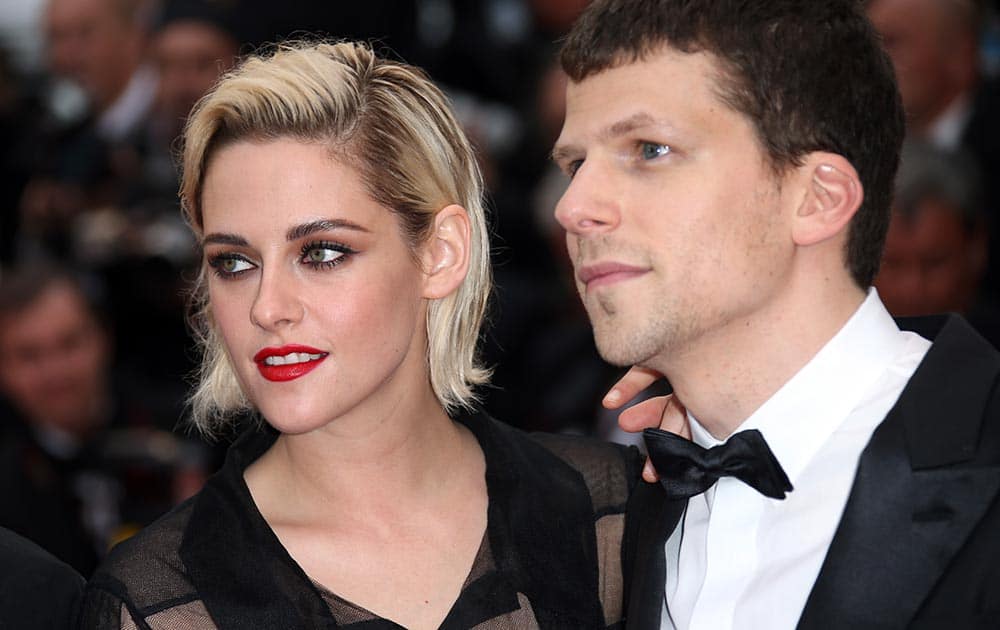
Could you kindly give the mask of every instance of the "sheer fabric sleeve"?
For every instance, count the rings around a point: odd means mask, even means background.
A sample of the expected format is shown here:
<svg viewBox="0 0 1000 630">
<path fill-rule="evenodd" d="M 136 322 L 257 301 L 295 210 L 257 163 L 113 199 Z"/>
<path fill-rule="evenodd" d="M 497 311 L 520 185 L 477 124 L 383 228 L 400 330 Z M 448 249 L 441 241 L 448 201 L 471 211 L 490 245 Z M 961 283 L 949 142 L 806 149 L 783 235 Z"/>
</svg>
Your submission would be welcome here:
<svg viewBox="0 0 1000 630">
<path fill-rule="evenodd" d="M 80 618 L 80 627 L 84 630 L 146 630 L 150 628 L 141 619 L 137 622 L 126 603 L 119 597 L 97 586 L 89 585 L 86 590 L 84 603 Z"/>
<path fill-rule="evenodd" d="M 622 549 L 628 499 L 640 478 L 644 457 L 636 448 L 601 442 L 596 440 L 557 435 L 533 434 L 532 437 L 578 471 L 586 484 L 592 502 L 598 566 L 600 598 L 605 617 L 606 628 L 620 628 L 624 619 L 625 581 L 623 572 Z"/>
</svg>

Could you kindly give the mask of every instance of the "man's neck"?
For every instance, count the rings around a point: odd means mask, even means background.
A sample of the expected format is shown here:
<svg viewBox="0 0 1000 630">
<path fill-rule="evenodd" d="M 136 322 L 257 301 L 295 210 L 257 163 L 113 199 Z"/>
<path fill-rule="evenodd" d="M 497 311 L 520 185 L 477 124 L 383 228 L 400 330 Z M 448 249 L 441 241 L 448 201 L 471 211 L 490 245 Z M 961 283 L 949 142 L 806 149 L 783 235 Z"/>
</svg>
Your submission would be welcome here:
<svg viewBox="0 0 1000 630">
<path fill-rule="evenodd" d="M 703 335 L 682 352 L 673 350 L 657 364 L 649 364 L 668 378 L 678 399 L 715 438 L 724 439 L 733 433 L 752 413 L 772 396 L 818 353 L 821 348 L 841 329 L 864 301 L 865 293 L 853 284 L 836 290 L 822 290 L 777 301 L 747 317 L 732 321 L 722 329 Z"/>
</svg>

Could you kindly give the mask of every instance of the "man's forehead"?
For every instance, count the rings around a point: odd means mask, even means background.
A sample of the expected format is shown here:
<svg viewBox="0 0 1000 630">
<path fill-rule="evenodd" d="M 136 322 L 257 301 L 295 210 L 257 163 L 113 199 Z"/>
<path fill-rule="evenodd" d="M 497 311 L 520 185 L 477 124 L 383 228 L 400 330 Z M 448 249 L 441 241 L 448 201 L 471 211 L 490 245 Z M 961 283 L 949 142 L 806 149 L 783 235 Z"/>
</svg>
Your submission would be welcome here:
<svg viewBox="0 0 1000 630">
<path fill-rule="evenodd" d="M 743 117 L 726 100 L 720 81 L 722 70 L 713 57 L 704 53 L 684 53 L 668 49 L 663 52 L 618 65 L 567 84 L 565 121 L 555 148 L 584 141 L 602 141 L 625 135 L 640 128 L 653 127 L 676 134 L 693 134 L 699 127 L 712 126 L 719 116 L 736 114 Z"/>
</svg>

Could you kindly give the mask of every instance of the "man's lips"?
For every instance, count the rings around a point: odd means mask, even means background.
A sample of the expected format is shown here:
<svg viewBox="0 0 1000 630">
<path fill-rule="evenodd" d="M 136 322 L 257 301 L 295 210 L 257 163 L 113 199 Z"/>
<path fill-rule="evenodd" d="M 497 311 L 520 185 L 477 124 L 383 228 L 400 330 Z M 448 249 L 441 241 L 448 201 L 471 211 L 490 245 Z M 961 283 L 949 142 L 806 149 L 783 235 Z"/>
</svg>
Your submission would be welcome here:
<svg viewBox="0 0 1000 630">
<path fill-rule="evenodd" d="M 585 286 L 588 291 L 601 286 L 605 286 L 640 276 L 648 272 L 649 268 L 636 266 L 615 262 L 604 262 L 580 267 L 577 272 L 577 278 Z"/>
<path fill-rule="evenodd" d="M 312 371 L 327 357 L 328 353 L 311 347 L 295 344 L 290 344 L 279 347 L 268 347 L 259 351 L 253 358 L 262 376 L 269 381 L 283 382 L 298 378 Z"/>
</svg>

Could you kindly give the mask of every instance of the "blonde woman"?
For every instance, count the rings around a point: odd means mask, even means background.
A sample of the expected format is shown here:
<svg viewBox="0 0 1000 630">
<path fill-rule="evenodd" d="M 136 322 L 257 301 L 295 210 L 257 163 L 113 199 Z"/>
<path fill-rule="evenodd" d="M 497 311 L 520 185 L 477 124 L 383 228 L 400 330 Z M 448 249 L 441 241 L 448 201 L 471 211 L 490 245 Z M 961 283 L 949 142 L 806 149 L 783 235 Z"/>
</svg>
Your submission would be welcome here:
<svg viewBox="0 0 1000 630">
<path fill-rule="evenodd" d="M 95 628 L 605 628 L 622 618 L 621 542 L 625 501 L 642 465 L 634 451 L 562 437 L 527 436 L 474 411 L 474 388 L 488 377 L 475 360 L 475 347 L 490 286 L 488 245 L 476 160 L 443 95 L 419 70 L 378 58 L 363 44 L 290 45 L 243 63 L 196 106 L 186 128 L 181 195 L 187 217 L 204 250 L 197 317 L 205 357 L 192 411 L 197 427 L 210 435 L 235 412 L 255 410 L 264 423 L 235 442 L 222 469 L 199 494 L 114 551 L 88 585 L 83 625 Z"/>
</svg>

